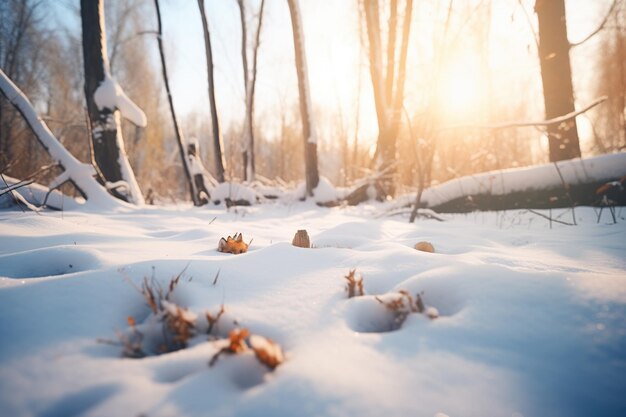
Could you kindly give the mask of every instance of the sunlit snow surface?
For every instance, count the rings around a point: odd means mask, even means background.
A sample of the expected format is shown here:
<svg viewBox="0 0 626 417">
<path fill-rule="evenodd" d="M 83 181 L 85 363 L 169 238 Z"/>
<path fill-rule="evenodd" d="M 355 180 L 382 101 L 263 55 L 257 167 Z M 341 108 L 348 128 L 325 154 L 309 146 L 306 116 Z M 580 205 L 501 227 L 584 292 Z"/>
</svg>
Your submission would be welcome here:
<svg viewBox="0 0 626 417">
<path fill-rule="evenodd" d="M 578 227 L 555 224 L 532 214 L 515 211 L 448 216 L 446 221 L 422 220 L 410 225 L 405 217 L 380 218 L 383 206 L 363 206 L 351 209 L 321 209 L 304 202 L 291 205 L 269 204 L 228 211 L 222 208 L 149 208 L 108 213 L 0 211 L 0 415 L 5 416 L 408 416 L 579 416 L 626 416 L 626 223 L 624 210 L 615 226 L 606 210 L 598 225 L 593 209 L 577 208 Z M 186 350 L 142 359 L 120 358 L 120 348 L 96 342 L 98 338 L 115 339 L 116 331 L 126 330 L 128 315 L 141 322 L 150 311 L 132 284 L 153 273 L 164 285 L 187 266 L 174 300 L 201 316 L 223 304 L 240 325 L 280 343 L 286 354 L 286 362 L 270 373 L 250 355 L 221 357 L 213 368 L 207 364 L 219 347 L 203 338 Z M 402 289 L 423 293 L 425 303 L 438 309 L 440 316 L 436 321 L 414 313 L 399 330 L 388 332 L 385 309 L 374 297 Z M 236 232 L 253 241 L 247 254 L 235 256 L 215 251 L 219 238 Z M 343 277 L 352 267 L 363 276 L 366 296 L 346 299 Z M 314 249 L 295 248 L 290 243 L 297 229 L 308 229 Z M 436 253 L 417 252 L 412 247 L 422 239 L 433 243 Z M 571 214 L 559 211 L 561 220 L 571 221 Z"/>
</svg>

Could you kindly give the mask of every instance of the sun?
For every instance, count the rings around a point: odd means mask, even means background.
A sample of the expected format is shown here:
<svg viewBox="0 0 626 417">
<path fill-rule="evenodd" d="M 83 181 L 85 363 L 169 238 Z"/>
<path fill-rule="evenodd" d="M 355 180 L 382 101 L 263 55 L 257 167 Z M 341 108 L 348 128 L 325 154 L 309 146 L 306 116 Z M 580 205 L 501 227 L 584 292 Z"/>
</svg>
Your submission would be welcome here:
<svg viewBox="0 0 626 417">
<path fill-rule="evenodd" d="M 440 104 L 442 113 L 448 118 L 461 119 L 474 115 L 480 105 L 481 97 L 481 80 L 482 76 L 476 58 L 469 53 L 465 53 L 454 58 L 446 67 L 443 71 L 440 80 L 440 87 L 438 100 Z"/>
</svg>

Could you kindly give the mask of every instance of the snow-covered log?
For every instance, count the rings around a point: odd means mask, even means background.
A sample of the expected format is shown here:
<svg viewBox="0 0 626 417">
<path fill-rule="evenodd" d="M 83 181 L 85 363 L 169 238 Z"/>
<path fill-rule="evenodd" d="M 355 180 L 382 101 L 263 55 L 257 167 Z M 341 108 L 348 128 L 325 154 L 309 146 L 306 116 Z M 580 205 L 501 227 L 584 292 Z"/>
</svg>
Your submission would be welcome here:
<svg viewBox="0 0 626 417">
<path fill-rule="evenodd" d="M 499 210 L 521 208 L 544 208 L 567 207 L 574 205 L 592 205 L 599 204 L 602 196 L 596 193 L 599 187 L 606 183 L 620 179 L 626 175 L 626 152 L 583 159 L 577 159 L 529 167 L 494 171 L 468 176 L 453 180 L 428 188 L 423 192 L 421 207 L 427 207 L 439 212 L 465 212 L 475 210 Z M 618 204 L 625 204 L 626 200 L 613 201 Z"/>
<path fill-rule="evenodd" d="M 0 68 L 0 90 L 12 105 L 19 111 L 37 139 L 50 155 L 52 159 L 62 167 L 67 175 L 66 180 L 72 182 L 75 186 L 87 199 L 89 203 L 104 210 L 119 207 L 120 203 L 114 198 L 94 179 L 95 171 L 93 166 L 81 162 L 65 149 L 63 145 L 57 140 L 47 126 L 37 114 L 29 100 Z"/>
</svg>

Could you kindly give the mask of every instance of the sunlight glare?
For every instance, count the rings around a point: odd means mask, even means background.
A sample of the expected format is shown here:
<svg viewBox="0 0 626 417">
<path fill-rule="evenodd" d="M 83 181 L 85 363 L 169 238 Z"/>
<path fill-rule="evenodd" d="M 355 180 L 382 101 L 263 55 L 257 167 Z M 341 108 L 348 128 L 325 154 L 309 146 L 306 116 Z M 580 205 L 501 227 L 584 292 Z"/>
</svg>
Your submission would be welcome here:
<svg viewBox="0 0 626 417">
<path fill-rule="evenodd" d="M 444 69 L 441 80 L 441 87 L 438 99 L 441 104 L 442 112 L 447 116 L 455 119 L 467 117 L 474 114 L 479 106 L 481 97 L 480 84 L 481 76 L 476 57 L 469 53 L 465 53 L 458 56 L 450 62 L 448 66 Z"/>
</svg>

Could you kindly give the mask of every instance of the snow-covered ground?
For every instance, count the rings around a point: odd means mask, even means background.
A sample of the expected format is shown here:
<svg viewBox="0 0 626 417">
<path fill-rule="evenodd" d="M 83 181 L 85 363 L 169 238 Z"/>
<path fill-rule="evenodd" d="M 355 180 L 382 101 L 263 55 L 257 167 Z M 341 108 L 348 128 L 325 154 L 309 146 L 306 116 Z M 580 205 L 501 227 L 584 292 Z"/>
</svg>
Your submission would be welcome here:
<svg viewBox="0 0 626 417">
<path fill-rule="evenodd" d="M 592 208 L 577 208 L 578 226 L 570 227 L 517 211 L 447 216 L 447 221 L 422 220 L 410 225 L 404 217 L 379 217 L 380 204 L 344 209 L 321 209 L 309 203 L 271 204 L 236 209 L 186 207 L 121 209 L 114 213 L 0 211 L 0 416 L 31 416 L 436 416 L 617 416 L 626 414 L 626 212 L 615 225 L 606 210 L 599 225 Z M 205 312 L 217 313 L 222 302 L 227 312 L 218 324 L 223 335 L 236 325 L 280 343 L 287 359 L 271 373 L 250 354 L 222 355 L 213 367 L 207 364 L 224 343 L 199 333 L 184 350 L 136 359 L 121 357 L 121 347 L 103 343 L 97 339 L 117 340 L 116 333 L 128 331 L 128 316 L 140 324 L 150 320 L 150 309 L 136 287 L 153 274 L 164 285 L 185 269 L 172 300 L 197 314 L 197 332 L 206 330 Z M 392 331 L 394 315 L 376 299 L 386 300 L 402 289 L 414 295 L 423 292 L 424 303 L 437 309 L 441 317 L 432 320 L 422 314 L 410 314 L 399 329 Z M 249 252 L 238 256 L 216 252 L 218 239 L 241 231 L 245 240 L 253 239 Z M 347 299 L 344 276 L 354 267 L 364 280 L 365 296 Z M 297 229 L 308 229 L 314 249 L 303 249 L 290 245 Z M 412 246 L 423 240 L 433 243 L 436 253 L 418 252 Z"/>
</svg>

